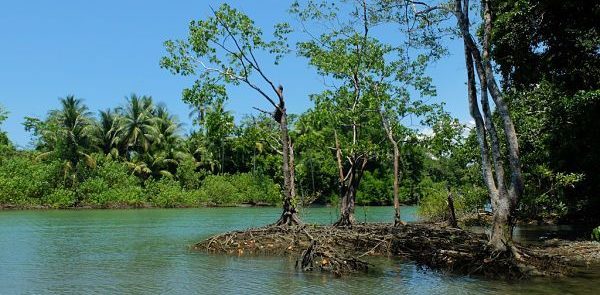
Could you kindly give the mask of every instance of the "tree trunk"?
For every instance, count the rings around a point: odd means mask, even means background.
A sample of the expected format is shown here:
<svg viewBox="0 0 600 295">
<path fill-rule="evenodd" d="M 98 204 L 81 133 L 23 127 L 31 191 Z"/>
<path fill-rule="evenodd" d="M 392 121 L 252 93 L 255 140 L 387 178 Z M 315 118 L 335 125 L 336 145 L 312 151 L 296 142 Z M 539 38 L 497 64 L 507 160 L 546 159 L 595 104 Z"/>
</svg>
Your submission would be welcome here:
<svg viewBox="0 0 600 295">
<path fill-rule="evenodd" d="M 506 251 L 512 236 L 512 217 L 522 190 L 522 180 L 516 131 L 505 102 L 494 77 L 489 56 L 491 31 L 492 27 L 489 0 L 482 0 L 482 8 L 484 23 L 482 51 L 477 47 L 469 29 L 469 0 L 455 0 L 455 13 L 464 42 L 465 58 L 468 77 L 468 95 L 471 115 L 475 121 L 476 131 L 481 153 L 483 178 L 489 192 L 493 213 L 493 223 L 490 238 L 490 244 L 496 251 Z M 511 174 L 510 187 L 506 185 L 504 166 L 500 149 L 500 145 L 488 100 L 488 92 L 496 105 L 496 109 L 502 120 L 508 152 L 509 166 Z M 483 109 L 483 118 L 477 103 L 475 75 L 475 68 L 479 78 L 481 89 L 480 101 Z M 493 162 L 493 173 L 491 160 Z"/>
<path fill-rule="evenodd" d="M 510 218 L 510 206 L 507 191 L 496 193 L 495 202 L 492 203 L 493 212 L 492 223 L 489 244 L 497 251 L 506 251 L 508 246 L 511 241 L 511 232 L 509 220 Z"/>
<path fill-rule="evenodd" d="M 353 157 L 350 165 L 349 170 L 340 185 L 340 195 L 341 199 L 340 210 L 340 217 L 338 221 L 334 223 L 334 226 L 351 226 L 355 221 L 354 214 L 356 193 L 359 186 L 365 168 L 367 163 L 367 157 L 364 156 L 360 157 Z M 363 162 L 358 163 L 360 159 Z"/>
<path fill-rule="evenodd" d="M 355 208 L 354 204 L 356 189 L 353 185 L 346 188 L 342 198 L 341 203 L 340 217 L 338 221 L 333 226 L 351 226 L 354 224 L 355 220 L 354 214 Z"/>
<path fill-rule="evenodd" d="M 402 224 L 400 213 L 399 194 L 399 187 L 400 173 L 399 169 L 400 151 L 398 144 L 394 138 L 392 130 L 387 121 L 385 115 L 383 111 L 380 111 L 381 116 L 383 128 L 387 135 L 388 139 L 392 145 L 393 149 L 393 172 L 394 176 L 393 183 L 393 203 L 395 212 L 394 217 L 394 227 Z"/>
<path fill-rule="evenodd" d="M 395 213 L 394 218 L 394 226 L 398 226 L 402 224 L 400 212 L 399 193 L 399 184 L 400 176 L 399 165 L 400 151 L 396 142 L 394 145 L 394 158 L 393 167 L 394 171 L 393 190 L 393 201 Z"/>
<path fill-rule="evenodd" d="M 447 199 L 448 206 L 450 217 L 450 226 L 455 227 L 453 228 L 458 228 L 457 218 L 456 217 L 454 204 L 454 200 L 452 192 L 449 189 Z"/>
<path fill-rule="evenodd" d="M 292 198 L 295 198 L 296 194 L 295 179 L 295 166 L 294 149 L 290 139 L 289 146 L 290 144 L 289 151 L 289 160 L 290 180 L 290 194 Z"/>
<path fill-rule="evenodd" d="M 283 96 L 283 87 L 278 87 L 279 104 L 274 114 L 275 120 L 279 122 L 280 128 L 282 147 L 282 154 L 283 158 L 282 165 L 282 170 L 284 178 L 284 188 L 283 190 L 284 194 L 283 211 L 279 219 L 275 224 L 279 226 L 288 225 L 302 224 L 297 214 L 297 210 L 293 202 L 295 192 L 294 185 L 293 174 L 290 169 L 294 164 L 290 165 L 293 156 L 290 156 L 290 144 L 289 133 L 287 123 L 287 116 Z"/>
</svg>

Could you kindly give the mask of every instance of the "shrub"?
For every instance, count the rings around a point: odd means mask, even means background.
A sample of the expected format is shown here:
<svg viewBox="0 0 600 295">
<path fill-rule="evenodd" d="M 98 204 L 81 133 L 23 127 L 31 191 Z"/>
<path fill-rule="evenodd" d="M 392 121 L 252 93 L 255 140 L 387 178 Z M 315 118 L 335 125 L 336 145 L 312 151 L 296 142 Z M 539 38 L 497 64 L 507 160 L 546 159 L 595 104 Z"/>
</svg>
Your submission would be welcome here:
<svg viewBox="0 0 600 295">
<path fill-rule="evenodd" d="M 387 205 L 392 203 L 393 193 L 393 180 L 387 178 L 381 173 L 366 171 L 363 176 L 356 197 L 356 203 L 360 205 Z"/>
<path fill-rule="evenodd" d="M 61 164 L 57 162 L 43 163 L 35 160 L 31 154 L 22 154 L 0 159 L 0 204 L 23 205 L 39 204 L 41 198 L 54 189 L 62 180 L 58 177 Z"/>
<path fill-rule="evenodd" d="M 199 190 L 199 199 L 203 202 L 210 205 L 232 205 L 240 201 L 241 197 L 238 193 L 236 186 L 232 183 L 229 175 L 209 175 L 204 180 Z"/>
<path fill-rule="evenodd" d="M 448 190 L 445 182 L 433 182 L 430 178 L 426 178 L 419 183 L 419 189 L 422 191 L 423 195 L 420 201 L 419 214 L 429 220 L 436 221 L 447 220 L 449 217 L 449 212 L 447 200 L 448 198 Z M 457 216 L 483 208 L 488 202 L 488 198 L 487 191 L 481 187 L 473 185 L 465 185 L 457 188 L 452 188 L 454 202 L 455 212 Z"/>
<path fill-rule="evenodd" d="M 169 178 L 162 178 L 159 180 L 155 180 L 151 178 L 145 182 L 145 194 L 150 202 L 157 207 L 167 207 L 165 208 L 182 207 L 196 206 L 199 204 L 197 194 L 191 191 L 186 191 L 182 189 L 177 181 Z"/>
<path fill-rule="evenodd" d="M 271 179 L 265 176 L 254 176 L 250 173 L 242 173 L 231 175 L 210 175 L 205 178 L 199 191 L 198 196 L 202 202 L 212 205 L 232 205 L 244 203 L 257 204 L 262 203 L 272 205 L 278 204 L 281 199 L 281 193 L 279 185 L 275 184 Z"/>
<path fill-rule="evenodd" d="M 418 185 L 422 195 L 420 199 L 419 209 L 419 214 L 427 219 L 437 221 L 446 219 L 448 215 L 447 196 L 448 195 L 447 191 L 446 184 L 442 182 L 434 182 L 429 178 L 424 178 Z M 455 210 L 459 210 L 458 202 L 455 202 Z"/>
<path fill-rule="evenodd" d="M 47 205 L 52 208 L 68 208 L 73 206 L 76 200 L 76 194 L 74 191 L 62 188 L 59 188 L 54 190 L 48 195 L 43 198 L 43 203 Z"/>
<path fill-rule="evenodd" d="M 183 188 L 189 190 L 199 189 L 201 179 L 205 176 L 206 172 L 204 171 L 198 172 L 196 171 L 198 164 L 194 161 L 190 159 L 185 160 L 180 162 L 177 168 L 176 174 L 175 176 L 178 181 Z"/>
<path fill-rule="evenodd" d="M 138 178 L 129 173 L 125 164 L 110 160 L 103 160 L 93 171 L 89 177 L 78 186 L 77 192 L 84 205 L 88 205 L 94 207 L 115 207 L 132 206 L 136 207 L 143 206 L 145 202 L 141 185 Z"/>
<path fill-rule="evenodd" d="M 272 179 L 264 175 L 255 176 L 249 173 L 244 173 L 240 174 L 236 174 L 232 176 L 232 181 L 238 190 L 242 195 L 242 200 L 246 203 L 257 204 L 264 203 L 262 204 L 277 205 L 282 199 L 280 186 L 274 183 Z"/>
</svg>

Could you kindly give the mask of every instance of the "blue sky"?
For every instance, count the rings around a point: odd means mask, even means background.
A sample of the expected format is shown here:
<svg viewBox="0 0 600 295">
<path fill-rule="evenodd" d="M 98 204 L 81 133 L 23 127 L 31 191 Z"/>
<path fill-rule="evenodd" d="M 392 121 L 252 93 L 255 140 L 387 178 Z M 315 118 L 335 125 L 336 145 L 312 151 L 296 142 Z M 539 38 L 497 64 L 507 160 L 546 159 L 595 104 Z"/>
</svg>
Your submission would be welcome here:
<svg viewBox="0 0 600 295">
<path fill-rule="evenodd" d="M 173 75 L 159 66 L 160 57 L 165 54 L 163 42 L 169 39 L 186 38 L 189 20 L 210 16 L 209 4 L 216 8 L 222 1 L 171 1 L 131 0 L 77 1 L 73 0 L 43 1 L 0 1 L 0 102 L 10 113 L 3 127 L 11 140 L 21 147 L 27 147 L 31 136 L 22 127 L 24 116 L 44 117 L 49 110 L 59 106 L 58 98 L 71 94 L 83 99 L 93 112 L 123 104 L 125 96 L 134 93 L 153 96 L 156 101 L 162 102 L 186 124 L 185 130 L 192 128 L 188 115 L 188 107 L 180 100 L 182 89 L 192 84 L 193 79 Z M 457 40 L 446 40 L 450 55 L 432 65 L 429 71 L 438 89 L 438 101 L 445 101 L 449 111 L 463 122 L 469 121 L 466 97 L 465 72 L 461 42 Z M 307 64 L 306 60 L 292 55 L 286 58 L 280 67 L 268 69 L 275 82 L 284 84 L 289 112 L 298 113 L 312 106 L 308 95 L 324 89 L 322 81 Z M 266 28 L 291 17 L 285 12 L 291 1 L 272 0 L 250 1 L 226 1 L 247 14 L 260 26 Z M 266 106 L 261 98 L 245 86 L 230 89 L 230 100 L 227 106 L 237 116 L 252 113 L 252 106 Z"/>
</svg>

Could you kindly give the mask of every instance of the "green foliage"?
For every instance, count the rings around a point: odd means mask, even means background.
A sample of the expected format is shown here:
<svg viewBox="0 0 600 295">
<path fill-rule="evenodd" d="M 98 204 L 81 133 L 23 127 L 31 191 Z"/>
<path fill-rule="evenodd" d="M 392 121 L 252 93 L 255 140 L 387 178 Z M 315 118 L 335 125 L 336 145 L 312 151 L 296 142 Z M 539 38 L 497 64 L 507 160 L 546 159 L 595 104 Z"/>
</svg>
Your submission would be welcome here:
<svg viewBox="0 0 600 295">
<path fill-rule="evenodd" d="M 6 111 L 4 107 L 1 104 L 0 107 L 0 127 L 4 121 L 8 118 L 8 111 Z"/>
<path fill-rule="evenodd" d="M 574 95 L 570 95 L 548 82 L 542 82 L 538 87 L 530 91 L 512 92 L 509 97 L 515 123 L 520 134 L 519 141 L 522 155 L 523 171 L 526 185 L 522 201 L 521 214 L 532 216 L 571 216 L 576 218 L 595 216 L 595 210 L 600 204 L 595 194 L 600 188 L 597 176 L 600 172 L 600 159 L 595 152 L 600 146 L 600 125 L 596 118 L 600 108 L 600 91 L 580 91 Z"/>
<path fill-rule="evenodd" d="M 539 165 L 527 169 L 526 179 L 532 184 L 526 188 L 525 194 L 521 203 L 523 213 L 527 213 L 541 218 L 555 216 L 564 216 L 568 213 L 567 198 L 566 193 L 578 185 L 584 178 L 584 174 L 578 173 L 570 173 L 554 172 L 545 165 Z"/>
<path fill-rule="evenodd" d="M 199 172 L 197 172 L 198 164 L 193 158 L 189 158 L 179 163 L 175 176 L 179 183 L 184 189 L 189 190 L 198 189 L 200 185 L 201 180 L 205 177 L 206 172 L 202 170 Z"/>
<path fill-rule="evenodd" d="M 591 236 L 592 240 L 600 242 L 600 226 L 597 227 L 592 230 L 592 232 Z"/>
<path fill-rule="evenodd" d="M 448 192 L 445 183 L 437 183 L 428 178 L 423 179 L 418 185 L 421 195 L 419 206 L 419 214 L 424 217 L 430 220 L 443 220 L 447 218 L 448 214 L 447 198 Z M 456 201 L 455 204 L 455 208 L 457 211 L 461 208 Z"/>
<path fill-rule="evenodd" d="M 57 188 L 47 195 L 42 199 L 42 203 L 50 207 L 50 208 L 61 209 L 72 207 L 76 203 L 77 199 L 76 192 L 72 190 L 65 188 Z"/>
<path fill-rule="evenodd" d="M 419 184 L 419 190 L 422 195 L 419 204 L 419 214 L 427 219 L 437 221 L 448 220 L 450 215 L 448 204 L 448 195 L 449 193 L 447 183 L 443 182 L 435 182 L 428 178 L 424 178 Z M 453 195 L 454 201 L 455 212 L 457 216 L 483 209 L 488 202 L 487 190 L 480 186 L 465 184 L 463 186 L 451 189 Z"/>
<path fill-rule="evenodd" d="M 127 166 L 123 163 L 108 159 L 102 161 L 89 177 L 78 186 L 77 192 L 80 196 L 82 205 L 94 207 L 110 208 L 115 207 L 140 207 L 144 205 L 144 196 L 139 179 L 134 176 L 128 171 Z"/>
<path fill-rule="evenodd" d="M 232 205 L 243 199 L 232 181 L 230 176 L 226 175 L 209 175 L 204 179 L 203 184 L 199 192 L 200 200 L 210 205 Z"/>
<path fill-rule="evenodd" d="M 600 5 L 593 1 L 565 1 L 511 0 L 494 2 L 492 49 L 492 56 L 500 71 L 512 114 L 519 135 L 525 185 L 521 213 L 525 216 L 554 216 L 578 219 L 584 218 L 597 220 L 597 213 L 600 203 L 597 193 L 600 189 L 600 158 L 597 151 L 600 147 L 600 125 L 596 115 L 600 112 L 600 96 L 598 90 L 600 86 L 600 52 L 598 48 L 600 33 L 597 28 L 597 20 L 600 16 Z"/>
<path fill-rule="evenodd" d="M 4 122 L 8 117 L 8 113 L 1 104 L 0 107 L 0 152 L 4 152 L 4 148 L 5 150 L 9 145 L 10 147 L 10 142 L 7 135 L 5 131 L 2 131 L 1 127 Z"/>
<path fill-rule="evenodd" d="M 125 152 L 131 151 L 140 153 L 148 151 L 156 133 L 155 120 L 153 116 L 154 106 L 151 97 L 145 96 L 140 97 L 134 94 L 127 98 L 127 102 L 125 107 L 121 112 L 119 127 L 121 134 L 121 143 L 125 148 Z"/>
<path fill-rule="evenodd" d="M 356 198 L 356 203 L 359 205 L 388 205 L 392 204 L 392 175 L 387 171 L 383 172 L 379 170 L 374 171 L 366 171 L 361 182 Z"/>
<path fill-rule="evenodd" d="M 571 94 L 579 90 L 592 90 L 600 88 L 600 52 L 597 47 L 600 42 L 600 32 L 597 28 L 597 21 L 600 15 L 600 4 L 595 1 L 555 1 L 533 0 L 510 0 L 508 1 L 498 1 L 493 4 L 494 18 L 492 42 L 493 48 L 492 54 L 503 76 L 503 82 L 515 89 L 529 89 L 541 81 L 545 80 L 566 90 Z"/>
<path fill-rule="evenodd" d="M 31 155 L 25 154 L 15 154 L 6 158 L 0 156 L 0 204 L 23 206 L 40 204 L 40 200 L 54 188 L 59 178 L 60 170 L 60 163 L 56 162 L 44 163 L 35 160 Z"/>
<path fill-rule="evenodd" d="M 189 192 L 182 189 L 178 182 L 172 179 L 164 178 L 158 180 L 150 179 L 145 182 L 145 194 L 153 206 L 170 208 L 177 207 L 191 207 L 199 205 L 196 192 Z"/>
<path fill-rule="evenodd" d="M 269 94 L 275 89 L 272 81 L 267 78 L 257 56 L 263 55 L 271 56 L 274 64 L 278 64 L 281 58 L 290 51 L 286 35 L 291 32 L 290 26 L 285 23 L 275 25 L 273 37 L 269 38 L 255 25 L 254 21 L 242 12 L 224 3 L 209 17 L 203 20 L 193 20 L 189 26 L 189 35 L 187 40 L 169 40 L 164 43 L 168 56 L 163 57 L 160 62 L 161 67 L 169 70 L 174 74 L 180 74 L 184 76 L 196 75 L 198 76 L 193 86 L 183 91 L 183 100 L 202 114 L 206 107 L 224 102 L 228 98 L 225 84 L 239 85 L 243 83 L 256 91 L 274 106 L 278 100 Z M 263 89 L 252 78 L 256 77 L 269 85 Z"/>
<path fill-rule="evenodd" d="M 281 191 L 279 185 L 275 184 L 271 179 L 264 177 L 258 177 L 248 173 L 243 174 L 225 175 L 211 175 L 205 178 L 201 187 L 198 192 L 200 199 L 210 205 L 231 205 L 244 203 L 253 204 L 266 204 L 271 205 L 278 204 L 281 200 Z"/>
</svg>

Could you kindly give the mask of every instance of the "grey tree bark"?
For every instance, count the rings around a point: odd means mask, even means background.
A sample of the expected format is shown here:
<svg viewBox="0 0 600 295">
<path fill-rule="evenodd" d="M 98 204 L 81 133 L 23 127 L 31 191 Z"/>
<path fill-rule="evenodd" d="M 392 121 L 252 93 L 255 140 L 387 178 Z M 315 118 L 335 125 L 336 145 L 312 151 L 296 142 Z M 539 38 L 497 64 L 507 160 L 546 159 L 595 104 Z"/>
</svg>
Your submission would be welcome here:
<svg viewBox="0 0 600 295">
<path fill-rule="evenodd" d="M 382 126 L 393 149 L 393 172 L 394 176 L 393 183 L 393 193 L 394 217 L 394 226 L 398 226 L 402 224 L 400 212 L 399 195 L 399 182 L 402 176 L 399 167 L 400 153 L 400 149 L 398 143 L 395 139 L 393 135 L 393 131 L 391 128 L 383 111 L 381 111 Z"/>
<path fill-rule="evenodd" d="M 336 150 L 336 157 L 338 165 L 340 192 L 340 218 L 334 224 L 334 226 L 351 226 L 355 221 L 354 213 L 355 209 L 355 203 L 356 193 L 369 158 L 365 155 L 352 155 L 347 158 L 349 166 L 345 169 L 344 169 L 340 144 L 338 139 L 337 132 L 334 131 Z"/>
<path fill-rule="evenodd" d="M 280 132 L 282 147 L 282 155 L 283 159 L 282 164 L 282 170 L 284 178 L 284 194 L 283 211 L 279 219 L 275 224 L 279 226 L 288 225 L 301 225 L 302 223 L 298 217 L 297 210 L 293 201 L 295 198 L 295 185 L 294 174 L 291 169 L 294 167 L 293 160 L 293 155 L 291 155 L 291 146 L 288 127 L 287 116 L 283 93 L 283 87 L 279 86 L 277 89 L 277 94 L 279 99 L 279 103 L 274 113 L 274 119 L 280 124 Z"/>
<path fill-rule="evenodd" d="M 517 136 L 508 108 L 494 76 L 489 55 L 492 26 L 491 9 L 489 0 L 482 0 L 483 29 L 482 50 L 476 44 L 470 32 L 469 15 L 469 0 L 455 0 L 455 6 L 454 11 L 464 43 L 465 58 L 468 80 L 468 97 L 471 116 L 474 120 L 482 161 L 482 172 L 484 180 L 489 192 L 493 213 L 493 222 L 490 237 L 490 243 L 497 251 L 506 251 L 511 242 L 514 212 L 523 188 Z M 500 144 L 488 99 L 488 93 L 492 98 L 502 122 L 502 126 L 507 147 L 510 173 L 510 179 L 507 185 Z M 480 88 L 480 102 L 484 114 L 480 112 L 477 100 L 475 71 L 479 80 Z"/>
</svg>

